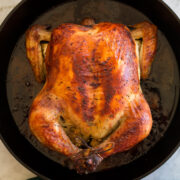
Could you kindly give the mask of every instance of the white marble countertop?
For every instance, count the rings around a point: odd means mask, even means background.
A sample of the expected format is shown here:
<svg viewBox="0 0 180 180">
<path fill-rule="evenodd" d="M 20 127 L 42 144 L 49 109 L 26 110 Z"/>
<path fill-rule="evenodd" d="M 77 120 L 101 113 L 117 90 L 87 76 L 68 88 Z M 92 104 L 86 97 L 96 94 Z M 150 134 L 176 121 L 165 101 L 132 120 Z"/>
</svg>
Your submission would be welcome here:
<svg viewBox="0 0 180 180">
<path fill-rule="evenodd" d="M 8 151 L 2 143 L 0 140 L 0 180 L 25 180 L 32 177 L 36 176 L 28 170 L 19 163 Z M 145 180 L 180 180 L 180 147 L 169 160 L 163 165 L 158 169 L 149 175 L 142 179 Z M 0 0 L 0 23 L 2 22 L 7 15 L 13 8 L 17 4 L 22 0 Z M 180 17 L 180 0 L 162 0 L 165 2 L 171 7 L 176 14 Z"/>
</svg>

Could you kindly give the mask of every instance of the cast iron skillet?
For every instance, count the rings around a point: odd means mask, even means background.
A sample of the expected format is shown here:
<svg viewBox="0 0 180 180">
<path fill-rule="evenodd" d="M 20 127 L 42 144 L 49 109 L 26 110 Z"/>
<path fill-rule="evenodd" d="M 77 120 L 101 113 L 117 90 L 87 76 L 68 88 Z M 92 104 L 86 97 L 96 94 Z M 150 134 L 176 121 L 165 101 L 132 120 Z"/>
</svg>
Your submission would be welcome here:
<svg viewBox="0 0 180 180">
<path fill-rule="evenodd" d="M 0 90 L 1 94 L 0 103 L 0 129 L 1 139 L 9 150 L 22 164 L 35 173 L 45 179 L 58 179 L 62 178 L 79 179 L 120 178 L 125 179 L 130 179 L 141 178 L 156 169 L 172 155 L 179 146 L 180 142 L 180 130 L 179 132 L 180 123 L 179 119 L 180 111 L 179 97 L 176 97 L 175 107 L 177 105 L 176 112 L 174 112 L 174 117 L 168 129 L 161 140 L 146 154 L 129 164 L 116 168 L 88 175 L 80 176 L 74 171 L 70 171 L 66 168 L 64 168 L 57 163 L 49 159 L 32 146 L 20 133 L 14 121 L 10 111 L 7 99 L 6 84 L 6 79 L 8 66 L 11 54 L 18 39 L 24 33 L 28 27 L 38 16 L 52 7 L 64 2 L 59 0 L 40 0 L 36 1 L 30 0 L 24 0 L 11 12 L 2 25 L 0 31 L 1 66 L 0 67 Z M 180 54 L 179 47 L 180 38 L 179 34 L 180 30 L 180 21 L 172 11 L 160 0 L 120 0 L 124 3 L 134 7 L 142 12 L 151 19 L 152 22 L 157 25 L 160 30 L 164 33 L 172 47 L 179 65 Z"/>
</svg>

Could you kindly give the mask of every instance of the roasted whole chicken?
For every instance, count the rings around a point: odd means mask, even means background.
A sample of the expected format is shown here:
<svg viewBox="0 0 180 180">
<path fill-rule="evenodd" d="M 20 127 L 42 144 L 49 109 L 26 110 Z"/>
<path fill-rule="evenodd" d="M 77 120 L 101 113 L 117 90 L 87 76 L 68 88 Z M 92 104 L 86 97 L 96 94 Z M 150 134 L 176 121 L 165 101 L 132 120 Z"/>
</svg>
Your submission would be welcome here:
<svg viewBox="0 0 180 180">
<path fill-rule="evenodd" d="M 150 108 L 143 95 L 140 84 L 140 78 L 145 79 L 148 77 L 155 53 L 157 44 L 157 30 L 156 26 L 148 22 L 143 22 L 135 25 L 129 26 L 107 22 L 96 24 L 94 20 L 90 18 L 85 18 L 80 25 L 69 23 L 62 24 L 51 32 L 47 31 L 45 26 L 35 25 L 30 28 L 26 34 L 26 42 L 27 56 L 32 67 L 35 77 L 38 82 L 45 82 L 44 86 L 32 103 L 29 114 L 29 124 L 30 128 L 33 133 L 41 143 L 54 150 L 69 157 L 72 161 L 77 172 L 80 174 L 94 172 L 103 159 L 116 153 L 128 150 L 147 137 L 150 132 L 152 125 L 152 118 Z"/>
</svg>

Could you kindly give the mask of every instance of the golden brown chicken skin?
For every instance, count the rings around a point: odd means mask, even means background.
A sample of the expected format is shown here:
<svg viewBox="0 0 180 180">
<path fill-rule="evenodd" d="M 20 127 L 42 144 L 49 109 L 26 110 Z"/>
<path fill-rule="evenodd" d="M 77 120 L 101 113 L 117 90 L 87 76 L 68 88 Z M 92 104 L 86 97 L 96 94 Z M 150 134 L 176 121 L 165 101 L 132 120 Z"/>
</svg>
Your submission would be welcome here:
<svg viewBox="0 0 180 180">
<path fill-rule="evenodd" d="M 115 153 L 128 150 L 148 136 L 152 126 L 152 118 L 150 109 L 143 95 L 140 85 L 140 77 L 147 78 L 150 72 L 150 67 L 154 57 L 157 41 L 157 27 L 147 22 L 144 22 L 131 27 L 131 32 L 125 25 L 106 22 L 96 24 L 90 20 L 85 20 L 83 24 L 92 26 L 87 26 L 67 23 L 62 24 L 51 32 L 46 31 L 44 27 L 37 25 L 32 27 L 27 31 L 26 40 L 27 55 L 30 62 L 36 78 L 39 83 L 46 77 L 44 86 L 33 102 L 29 114 L 29 125 L 31 130 L 40 142 L 52 149 L 67 156 L 73 160 L 75 169 L 81 174 L 95 171 L 97 167 L 103 159 Z M 40 44 L 41 39 L 50 41 L 45 52 L 45 61 L 44 62 Z M 82 149 L 83 144 L 86 148 Z"/>
</svg>

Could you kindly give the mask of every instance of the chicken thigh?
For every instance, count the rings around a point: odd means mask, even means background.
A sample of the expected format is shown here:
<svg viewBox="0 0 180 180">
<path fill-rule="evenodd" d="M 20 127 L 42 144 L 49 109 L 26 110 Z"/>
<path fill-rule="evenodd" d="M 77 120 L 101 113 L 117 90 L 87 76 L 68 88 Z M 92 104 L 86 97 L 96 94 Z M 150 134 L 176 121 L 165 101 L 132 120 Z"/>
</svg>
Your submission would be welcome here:
<svg viewBox="0 0 180 180">
<path fill-rule="evenodd" d="M 26 34 L 26 40 L 27 56 L 34 72 L 35 77 L 38 82 L 45 82 L 44 86 L 32 103 L 29 114 L 29 125 L 31 130 L 40 142 L 52 149 L 71 158 L 75 168 L 79 174 L 94 172 L 103 159 L 116 153 L 128 150 L 147 137 L 150 132 L 152 125 L 152 118 L 150 109 L 143 95 L 140 85 L 140 78 L 146 79 L 150 72 L 151 63 L 153 62 L 157 44 L 157 30 L 156 26 L 148 22 L 144 22 L 128 27 L 122 24 L 118 24 L 107 22 L 96 24 L 92 18 L 86 18 L 81 25 L 68 23 L 62 24 L 51 32 L 47 31 L 44 26 L 36 25 L 30 28 Z"/>
</svg>

